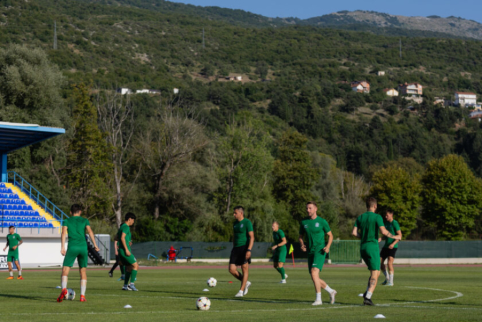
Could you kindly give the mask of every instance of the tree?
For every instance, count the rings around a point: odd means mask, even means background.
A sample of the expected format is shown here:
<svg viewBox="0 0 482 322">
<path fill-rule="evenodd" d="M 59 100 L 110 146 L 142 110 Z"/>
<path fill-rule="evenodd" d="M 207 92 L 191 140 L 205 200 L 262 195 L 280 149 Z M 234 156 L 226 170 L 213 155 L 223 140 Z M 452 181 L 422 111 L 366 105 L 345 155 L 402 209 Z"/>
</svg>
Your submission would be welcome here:
<svg viewBox="0 0 482 322">
<path fill-rule="evenodd" d="M 112 147 L 111 152 L 111 156 L 115 194 L 115 199 L 112 204 L 112 208 L 115 214 L 116 223 L 119 228 L 123 221 L 122 214 L 122 206 L 124 182 L 124 170 L 125 166 L 130 160 L 134 154 L 131 148 L 134 132 L 134 108 L 128 95 L 112 94 L 100 91 L 96 98 L 96 105 L 99 118 L 100 129 L 104 132 L 107 143 Z M 139 169 L 130 184 L 130 188 L 126 194 L 132 189 L 138 177 L 142 163 L 139 163 Z"/>
<path fill-rule="evenodd" d="M 159 219 L 165 176 L 172 166 L 184 163 L 190 161 L 193 154 L 200 150 L 207 145 L 208 141 L 203 132 L 204 128 L 193 116 L 196 117 L 195 111 L 190 108 L 183 109 L 179 107 L 169 106 L 160 110 L 158 115 L 154 117 L 139 139 L 137 146 L 138 151 L 155 183 L 154 188 L 154 208 L 153 215 L 154 219 Z"/>
<path fill-rule="evenodd" d="M 110 158 L 112 147 L 106 143 L 103 133 L 99 130 L 98 123 L 97 110 L 91 100 L 88 89 L 84 84 L 74 86 L 74 93 L 75 105 L 73 111 L 73 125 L 74 135 L 67 149 L 68 153 L 67 164 L 67 180 L 72 202 L 83 204 L 84 212 L 90 216 L 94 216 L 104 214 L 110 202 L 110 195 L 108 187 L 108 183 L 112 169 L 112 163 Z"/>
<path fill-rule="evenodd" d="M 408 236 L 412 230 L 416 227 L 417 217 L 419 213 L 421 198 L 420 194 L 421 190 L 420 177 L 416 175 L 412 177 L 407 171 L 399 167 L 391 166 L 378 171 L 373 175 L 372 182 L 373 184 L 370 190 L 370 195 L 376 198 L 378 202 L 380 210 L 384 211 L 389 208 L 393 210 L 396 219 L 400 224 L 401 229 L 404 236 Z"/>
<path fill-rule="evenodd" d="M 279 155 L 277 160 L 275 161 L 273 170 L 274 182 L 273 192 L 278 202 L 286 204 L 293 219 L 299 221 L 306 215 L 306 211 L 305 206 L 307 202 L 315 198 L 311 190 L 319 176 L 319 171 L 312 166 L 310 153 L 306 149 L 307 138 L 296 131 L 292 130 L 284 132 L 278 143 L 279 145 Z M 296 233 L 296 229 L 291 231 L 291 237 L 295 239 Z"/>
<path fill-rule="evenodd" d="M 473 227 L 475 218 L 480 215 L 480 209 L 482 205 L 482 197 L 480 193 L 482 186 L 481 179 L 475 177 L 461 156 L 449 155 L 446 157 L 429 162 L 425 173 L 422 179 L 423 188 L 422 197 L 423 210 L 422 214 L 428 225 L 435 227 L 437 238 L 452 240 L 461 240 L 466 234 L 468 229 Z"/>
</svg>

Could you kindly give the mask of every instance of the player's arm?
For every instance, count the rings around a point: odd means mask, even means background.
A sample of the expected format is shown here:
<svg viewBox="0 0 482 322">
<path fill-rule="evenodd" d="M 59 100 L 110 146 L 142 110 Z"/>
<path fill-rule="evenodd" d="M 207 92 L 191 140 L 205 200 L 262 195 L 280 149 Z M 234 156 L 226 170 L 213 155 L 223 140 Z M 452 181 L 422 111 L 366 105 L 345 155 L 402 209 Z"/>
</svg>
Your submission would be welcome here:
<svg viewBox="0 0 482 322">
<path fill-rule="evenodd" d="M 327 234 L 328 236 L 328 240 L 327 245 L 322 249 L 326 252 L 324 253 L 329 253 L 331 245 L 333 241 L 333 235 L 331 231 L 330 230 Z"/>
<path fill-rule="evenodd" d="M 358 227 L 356 226 L 354 226 L 352 231 L 352 235 L 358 238 L 360 238 L 360 236 L 358 232 Z"/>
<path fill-rule="evenodd" d="M 272 250 L 274 250 L 287 244 L 287 242 L 286 237 L 283 237 L 280 243 L 273 246 L 272 245 Z"/>
<path fill-rule="evenodd" d="M 24 241 L 20 239 L 18 244 L 17 245 L 13 247 L 13 250 L 19 249 L 18 248 L 23 242 Z"/>
<path fill-rule="evenodd" d="M 65 248 L 65 244 L 67 233 L 67 226 L 63 226 L 62 228 L 61 239 L 61 252 L 62 256 L 65 256 L 66 252 Z"/>
<path fill-rule="evenodd" d="M 7 240 L 5 248 L 2 250 L 5 252 L 9 245 L 9 241 L 7 236 Z"/>
<path fill-rule="evenodd" d="M 131 254 L 127 246 L 126 239 L 125 241 L 126 235 L 126 234 L 124 231 L 121 236 L 121 242 L 123 246 L 123 248 L 125 251 L 126 256 L 129 257 Z"/>
<path fill-rule="evenodd" d="M 248 248 L 250 251 L 247 251 L 246 254 L 246 259 L 248 260 L 251 256 L 251 252 L 252 248 L 254 244 L 254 233 L 253 231 L 249 231 L 248 234 L 250 239 Z"/>
<path fill-rule="evenodd" d="M 306 245 L 304 244 L 303 235 L 300 234 L 299 237 L 299 241 L 301 250 L 304 252 L 306 252 L 307 248 L 306 250 Z"/>
<path fill-rule="evenodd" d="M 89 224 L 87 227 L 86 225 L 86 228 L 87 232 L 90 237 L 90 238 L 94 245 L 94 249 L 97 251 L 99 251 L 100 250 L 97 245 L 96 243 L 94 234 Z"/>
<path fill-rule="evenodd" d="M 384 226 L 380 226 L 379 229 L 382 234 L 387 237 L 390 238 L 398 240 L 400 240 L 402 239 L 402 235 L 401 234 L 397 235 L 392 235 Z M 398 230 L 397 233 L 399 232 Z"/>
<path fill-rule="evenodd" d="M 389 249 L 393 249 L 394 247 L 400 240 L 395 240 L 389 245 Z M 398 236 L 402 237 L 402 233 L 401 230 L 397 230 L 399 231 L 396 231 L 397 235 L 400 235 Z"/>
</svg>

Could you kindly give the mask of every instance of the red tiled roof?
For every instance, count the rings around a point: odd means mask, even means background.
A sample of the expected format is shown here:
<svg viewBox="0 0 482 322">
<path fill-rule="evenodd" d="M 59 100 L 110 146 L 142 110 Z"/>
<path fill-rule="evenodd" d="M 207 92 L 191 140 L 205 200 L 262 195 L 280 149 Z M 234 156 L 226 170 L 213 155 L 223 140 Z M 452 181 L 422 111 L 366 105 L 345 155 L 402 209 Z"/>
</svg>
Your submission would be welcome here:
<svg viewBox="0 0 482 322">
<path fill-rule="evenodd" d="M 456 94 L 460 94 L 473 95 L 477 95 L 475 93 L 471 92 L 455 92 Z"/>
</svg>

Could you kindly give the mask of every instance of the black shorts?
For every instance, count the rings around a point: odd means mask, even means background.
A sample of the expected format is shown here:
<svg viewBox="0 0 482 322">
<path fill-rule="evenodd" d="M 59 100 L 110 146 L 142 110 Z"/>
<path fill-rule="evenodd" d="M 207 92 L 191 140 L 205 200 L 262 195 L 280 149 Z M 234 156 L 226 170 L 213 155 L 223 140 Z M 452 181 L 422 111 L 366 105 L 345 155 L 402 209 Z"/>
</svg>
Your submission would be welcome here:
<svg viewBox="0 0 482 322">
<path fill-rule="evenodd" d="M 240 266 L 247 263 L 251 265 L 251 258 L 248 260 L 246 260 L 246 255 L 248 247 L 249 246 L 241 246 L 239 247 L 233 247 L 230 257 L 229 264 L 234 264 L 238 266 Z"/>
<path fill-rule="evenodd" d="M 388 249 L 390 248 L 382 248 L 381 252 L 380 253 L 380 257 L 384 260 L 389 257 L 391 257 L 395 258 L 396 253 L 398 249 L 399 248 Z"/>
</svg>

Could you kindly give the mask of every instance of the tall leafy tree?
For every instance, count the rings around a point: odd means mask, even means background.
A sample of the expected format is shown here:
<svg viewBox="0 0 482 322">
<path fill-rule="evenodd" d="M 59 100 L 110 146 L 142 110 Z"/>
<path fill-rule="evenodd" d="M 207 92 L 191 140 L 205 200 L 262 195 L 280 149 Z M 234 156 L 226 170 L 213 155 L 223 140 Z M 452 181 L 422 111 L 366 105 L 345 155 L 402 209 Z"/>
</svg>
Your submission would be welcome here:
<svg viewBox="0 0 482 322">
<path fill-rule="evenodd" d="M 111 146 L 107 144 L 101 131 L 98 126 L 98 117 L 97 110 L 93 103 L 87 86 L 83 84 L 74 86 L 73 94 L 75 99 L 75 105 L 73 111 L 73 128 L 74 134 L 67 149 L 67 180 L 72 202 L 80 203 L 84 206 L 84 211 L 90 216 L 98 216 L 106 214 L 110 201 L 110 193 L 108 187 L 108 182 L 112 173 Z"/>
<path fill-rule="evenodd" d="M 376 198 L 382 211 L 390 208 L 394 211 L 395 219 L 399 222 L 403 234 L 407 237 L 416 226 L 417 218 L 421 200 L 421 189 L 420 178 L 418 175 L 412 176 L 402 168 L 392 166 L 380 170 L 374 174 L 372 180 L 373 184 L 370 190 L 370 195 Z"/>
<path fill-rule="evenodd" d="M 474 226 L 474 219 L 480 216 L 480 209 L 482 205 L 482 196 L 480 192 L 482 188 L 482 183 L 481 179 L 475 177 L 461 156 L 453 155 L 448 155 L 446 157 L 429 162 L 425 173 L 422 179 L 423 187 L 422 200 L 423 210 L 422 214 L 428 225 L 435 227 L 437 238 L 452 240 L 458 240 L 463 239 L 470 228 Z"/>
</svg>

